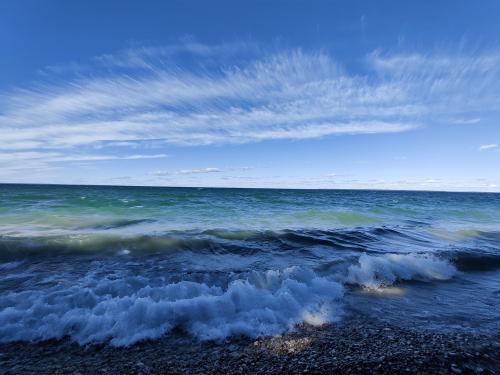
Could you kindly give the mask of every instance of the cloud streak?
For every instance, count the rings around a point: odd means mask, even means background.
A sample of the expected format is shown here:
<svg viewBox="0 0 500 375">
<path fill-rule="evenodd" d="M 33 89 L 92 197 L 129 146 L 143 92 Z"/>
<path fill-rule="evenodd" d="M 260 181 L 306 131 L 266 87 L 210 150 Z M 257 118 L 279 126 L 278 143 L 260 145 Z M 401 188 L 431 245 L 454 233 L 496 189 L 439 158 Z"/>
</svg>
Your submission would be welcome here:
<svg viewBox="0 0 500 375">
<path fill-rule="evenodd" d="M 184 169 L 177 172 L 177 174 L 190 174 L 209 173 L 217 173 L 222 172 L 219 168 L 211 167 L 207 167 L 209 168 L 193 169 Z"/>
<path fill-rule="evenodd" d="M 169 156 L 165 154 L 144 154 L 122 155 L 86 154 L 67 154 L 59 152 L 49 151 L 17 151 L 15 152 L 0 152 L 0 170 L 4 173 L 0 173 L 0 177 L 5 174 L 9 175 L 13 172 L 23 172 L 27 170 L 39 170 L 55 169 L 62 163 L 90 162 L 115 161 L 147 160 L 148 159 L 161 159 Z"/>
<path fill-rule="evenodd" d="M 212 72 L 193 72 L 180 66 L 152 67 L 93 78 L 81 78 L 55 85 L 42 85 L 3 95 L 3 104 L 0 109 L 0 123 L 2 134 L 0 145 L 2 149 L 65 148 L 84 146 L 98 142 L 157 141 L 178 145 L 194 145 L 220 143 L 240 143 L 273 139 L 291 139 L 314 138 L 337 134 L 355 134 L 405 131 L 417 127 L 416 123 L 404 117 L 419 110 L 399 100 L 399 89 L 384 82 L 372 85 L 364 78 L 347 76 L 330 57 L 324 54 L 306 54 L 300 51 L 292 51 L 261 58 L 241 66 L 231 65 Z"/>
<path fill-rule="evenodd" d="M 291 139 L 314 138 L 337 134 L 355 134 L 405 131 L 417 127 L 419 118 L 434 112 L 463 112 L 463 103 L 470 102 L 470 89 L 481 88 L 472 103 L 498 105 L 495 95 L 485 96 L 485 87 L 488 81 L 491 91 L 498 88 L 498 65 L 500 58 L 496 56 L 462 59 L 457 62 L 447 59 L 416 55 L 383 57 L 379 53 L 368 56 L 368 64 L 378 78 L 372 81 L 364 76 L 347 75 L 330 56 L 321 53 L 307 54 L 300 51 L 290 51 L 257 59 L 243 66 L 231 66 L 210 72 L 192 72 L 178 65 L 159 68 L 148 64 L 148 70 L 138 69 L 140 58 L 128 59 L 136 62 L 134 71 L 95 78 L 77 79 L 57 85 L 43 85 L 2 96 L 5 104 L 1 107 L 0 122 L 2 133 L 1 148 L 11 149 L 75 147 L 105 141 L 136 141 L 159 140 L 172 144 L 185 145 L 250 142 L 271 139 Z M 488 80 L 493 73 L 495 80 Z"/>
<path fill-rule="evenodd" d="M 365 68 L 355 73 L 348 71 L 326 52 L 305 52 L 301 50 L 268 50 L 239 43 L 210 46 L 187 40 L 170 46 L 130 49 L 114 55 L 103 55 L 93 59 L 94 66 L 83 69 L 92 73 L 46 83 L 41 83 L 0 94 L 0 163 L 14 170 L 13 164 L 24 160 L 23 167 L 75 161 L 127 160 L 166 157 L 162 154 L 109 155 L 107 147 L 136 148 L 149 144 L 188 146 L 219 144 L 237 144 L 270 140 L 298 140 L 340 135 L 391 133 L 409 131 L 420 127 L 453 121 L 473 125 L 480 121 L 477 113 L 498 111 L 500 107 L 500 54 L 493 52 L 470 54 L 392 54 L 376 51 L 365 56 Z M 89 149 L 103 149 L 103 154 L 87 154 Z M 480 150 L 491 149 L 493 145 L 482 145 Z M 188 173 L 207 173 L 199 169 Z"/>
<path fill-rule="evenodd" d="M 158 170 L 151 173 L 154 176 L 159 177 L 163 177 L 175 175 L 187 175 L 198 174 L 215 173 L 219 173 L 224 171 L 220 169 L 215 167 L 206 167 L 208 168 L 188 169 L 184 169 L 173 172 Z"/>
<path fill-rule="evenodd" d="M 497 149 L 498 147 L 498 145 L 496 144 L 484 144 L 486 145 L 482 145 L 479 147 L 479 151 L 483 151 Z"/>
</svg>

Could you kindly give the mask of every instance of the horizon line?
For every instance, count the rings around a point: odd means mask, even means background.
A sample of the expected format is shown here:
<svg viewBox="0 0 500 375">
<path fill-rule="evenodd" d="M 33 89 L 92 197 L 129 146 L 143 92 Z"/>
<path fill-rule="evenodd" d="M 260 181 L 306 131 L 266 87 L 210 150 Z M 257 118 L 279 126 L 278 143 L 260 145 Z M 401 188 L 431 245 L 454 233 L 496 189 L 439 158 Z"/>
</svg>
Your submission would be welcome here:
<svg viewBox="0 0 500 375">
<path fill-rule="evenodd" d="M 105 187 L 114 188 L 118 187 L 123 188 L 148 188 L 191 189 L 230 189 L 253 190 L 282 190 L 325 191 L 365 191 L 388 192 L 406 192 L 429 193 L 463 193 L 486 194 L 500 194 L 500 191 L 488 191 L 466 190 L 432 190 L 410 189 L 398 189 L 376 188 L 302 188 L 298 187 L 294 188 L 286 187 L 252 187 L 210 186 L 171 186 L 149 185 L 123 185 L 101 184 L 52 183 L 41 183 L 19 182 L 0 182 L 0 186 L 5 185 L 50 186 L 73 187 Z"/>
</svg>

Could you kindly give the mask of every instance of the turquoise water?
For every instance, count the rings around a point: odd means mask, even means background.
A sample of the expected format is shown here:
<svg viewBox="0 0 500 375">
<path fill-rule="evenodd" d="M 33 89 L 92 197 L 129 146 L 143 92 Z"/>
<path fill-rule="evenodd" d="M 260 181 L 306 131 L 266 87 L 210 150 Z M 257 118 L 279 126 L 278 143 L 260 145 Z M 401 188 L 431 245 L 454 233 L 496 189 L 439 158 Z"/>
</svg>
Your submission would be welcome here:
<svg viewBox="0 0 500 375">
<path fill-rule="evenodd" d="M 176 328 L 201 339 L 216 339 L 237 334 L 255 336 L 280 333 L 303 321 L 313 324 L 342 321 L 342 317 L 354 310 L 399 324 L 436 329 L 460 329 L 487 332 L 498 331 L 500 280 L 500 194 L 470 193 L 239 189 L 9 185 L 0 185 L 0 340 L 38 340 L 68 336 L 80 343 L 103 341 L 116 345 L 127 345 L 143 339 L 161 336 Z"/>
</svg>

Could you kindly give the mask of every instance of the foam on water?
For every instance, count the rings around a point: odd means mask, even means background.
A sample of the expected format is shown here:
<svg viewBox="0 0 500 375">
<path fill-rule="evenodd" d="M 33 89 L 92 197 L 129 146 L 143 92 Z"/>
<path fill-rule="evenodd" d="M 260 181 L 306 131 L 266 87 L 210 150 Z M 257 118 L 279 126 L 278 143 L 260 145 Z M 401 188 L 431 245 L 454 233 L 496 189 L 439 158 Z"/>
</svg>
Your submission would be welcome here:
<svg viewBox="0 0 500 375">
<path fill-rule="evenodd" d="M 437 281 L 459 276 L 451 283 L 413 283 L 400 289 L 421 291 L 402 297 L 395 314 L 409 316 L 408 311 L 425 311 L 449 324 L 455 322 L 450 316 L 460 310 L 477 326 L 498 320 L 498 274 L 500 270 L 500 194 L 490 194 L 313 190 L 216 189 L 13 185 L 0 185 L 0 341 L 38 340 L 68 336 L 79 343 L 110 342 L 114 345 L 129 345 L 142 339 L 159 337 L 177 327 L 201 339 L 216 339 L 239 334 L 254 336 L 280 333 L 302 322 L 320 324 L 338 319 L 343 305 L 368 304 L 385 293 L 358 293 L 358 288 L 345 288 L 348 298 L 342 298 L 343 283 L 374 289 L 398 284 L 408 280 Z M 471 290 L 459 302 L 474 297 L 477 305 L 444 301 L 440 310 L 435 307 L 440 291 L 461 296 L 466 286 Z M 399 300 L 394 294 L 379 306 Z M 469 276 L 476 284 L 463 280 Z"/>
<path fill-rule="evenodd" d="M 80 344 L 92 342 L 109 342 L 113 345 L 130 345 L 142 339 L 159 337 L 175 327 L 180 327 L 199 339 L 220 339 L 230 335 L 244 334 L 252 337 L 275 334 L 291 328 L 298 323 L 322 324 L 338 319 L 340 312 L 338 300 L 342 297 L 343 287 L 336 282 L 319 276 L 310 270 L 293 267 L 281 271 L 253 272 L 245 278 L 233 280 L 224 288 L 191 281 L 185 281 L 152 287 L 139 278 L 103 279 L 97 280 L 95 275 L 89 274 L 82 280 L 82 284 L 69 287 L 54 286 L 50 289 L 4 294 L 0 296 L 0 342 L 23 340 L 39 340 L 69 336 Z"/>
<path fill-rule="evenodd" d="M 418 280 L 422 281 L 443 280 L 449 279 L 457 273 L 457 269 L 446 260 L 441 260 L 431 255 L 407 254 L 385 254 L 382 256 L 372 256 L 364 254 L 359 257 L 359 264 L 350 266 L 346 280 L 349 283 L 375 289 L 384 286 L 389 286 L 400 280 Z"/>
<path fill-rule="evenodd" d="M 406 254 L 389 254 L 374 256 L 364 254 L 359 257 L 357 264 L 349 266 L 345 275 L 338 270 L 328 274 L 319 274 L 308 268 L 294 267 L 259 272 L 253 271 L 242 273 L 224 272 L 219 280 L 209 279 L 190 279 L 186 274 L 177 282 L 144 272 L 140 274 L 131 273 L 127 268 L 113 272 L 98 261 L 87 272 L 70 284 L 63 282 L 68 276 L 60 275 L 55 279 L 42 281 L 49 286 L 0 294 L 0 342 L 43 340 L 68 336 L 77 343 L 107 342 L 117 346 L 129 345 L 143 339 L 160 337 L 177 327 L 200 339 L 221 339 L 228 336 L 241 334 L 253 337 L 277 334 L 290 329 L 302 322 L 318 325 L 338 320 L 342 312 L 342 297 L 345 290 L 339 280 L 369 288 L 377 288 L 390 285 L 400 280 L 444 280 L 452 277 L 457 271 L 450 263 L 430 256 Z"/>
</svg>

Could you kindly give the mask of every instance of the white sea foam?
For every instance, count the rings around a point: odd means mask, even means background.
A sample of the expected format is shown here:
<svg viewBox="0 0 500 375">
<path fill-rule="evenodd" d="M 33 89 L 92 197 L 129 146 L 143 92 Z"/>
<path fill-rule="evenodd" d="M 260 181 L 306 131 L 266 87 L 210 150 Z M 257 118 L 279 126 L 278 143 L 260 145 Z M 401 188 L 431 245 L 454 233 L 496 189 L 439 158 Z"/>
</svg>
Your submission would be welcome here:
<svg viewBox="0 0 500 375">
<path fill-rule="evenodd" d="M 116 269 L 103 262 L 94 262 L 87 273 L 68 284 L 70 275 L 60 274 L 57 280 L 48 279 L 43 281 L 43 289 L 28 289 L 16 292 L 12 291 L 0 294 L 0 342 L 40 340 L 67 336 L 81 344 L 93 342 L 107 342 L 117 346 L 129 345 L 146 338 L 158 338 L 178 326 L 199 339 L 220 339 L 228 336 L 243 334 L 252 337 L 277 334 L 292 328 L 298 323 L 304 322 L 317 325 L 337 320 L 341 314 L 343 288 L 339 281 L 374 288 L 391 285 L 398 281 L 415 279 L 428 281 L 450 279 L 457 271 L 450 263 L 431 256 L 406 254 L 391 254 L 372 256 L 364 254 L 360 257 L 358 263 L 349 267 L 346 274 L 332 274 L 328 276 L 321 276 L 310 269 L 297 267 L 242 274 L 223 271 L 223 277 L 191 278 L 187 275 L 179 282 L 167 282 L 161 274 L 155 274 L 158 270 L 138 275 L 131 271 L 135 267 Z M 14 267 L 14 262 L 6 267 Z"/>
<path fill-rule="evenodd" d="M 346 278 L 346 283 L 355 284 L 369 288 L 377 288 L 392 285 L 397 281 L 402 280 L 419 280 L 423 281 L 442 280 L 447 280 L 454 276 L 457 272 L 455 267 L 445 260 L 442 260 L 430 255 L 406 254 L 386 254 L 382 256 L 372 256 L 364 254 L 359 259 L 359 264 L 350 266 L 348 270 L 348 274 Z"/>
<path fill-rule="evenodd" d="M 231 281 L 225 288 L 191 281 L 184 281 L 157 286 L 150 286 L 141 277 L 104 278 L 89 274 L 76 285 L 71 287 L 56 285 L 48 289 L 4 294 L 0 296 L 0 342 L 23 340 L 38 340 L 68 336 L 81 344 L 92 342 L 109 342 L 113 345 L 129 345 L 142 339 L 159 337 L 178 325 L 200 339 L 219 339 L 230 335 L 243 334 L 253 337 L 280 333 L 301 322 L 320 324 L 337 320 L 340 313 L 339 301 L 344 291 L 339 283 L 317 275 L 311 270 L 293 267 L 280 271 L 254 272 L 245 277 Z"/>
</svg>

